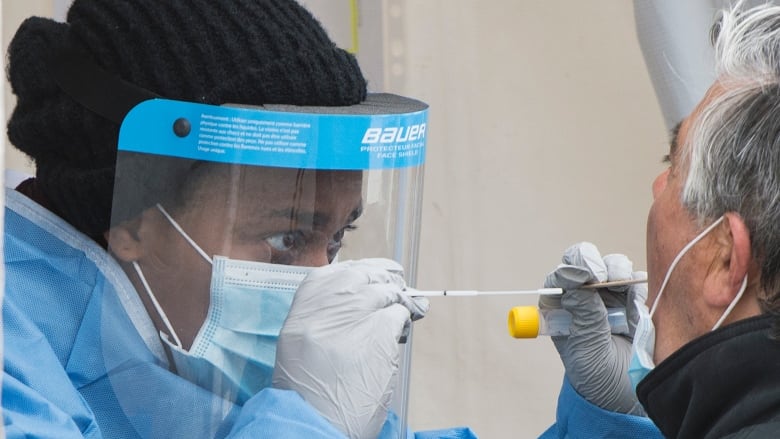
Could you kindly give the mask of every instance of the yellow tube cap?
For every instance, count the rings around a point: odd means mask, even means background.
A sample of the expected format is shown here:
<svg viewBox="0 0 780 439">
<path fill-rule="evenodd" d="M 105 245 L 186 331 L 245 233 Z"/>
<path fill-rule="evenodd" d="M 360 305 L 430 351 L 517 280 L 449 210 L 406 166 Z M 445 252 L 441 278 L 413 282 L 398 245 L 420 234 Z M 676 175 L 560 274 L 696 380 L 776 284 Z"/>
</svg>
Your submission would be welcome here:
<svg viewBox="0 0 780 439">
<path fill-rule="evenodd" d="M 515 338 L 536 338 L 539 333 L 540 316 L 538 308 L 534 306 L 517 306 L 510 309 L 508 316 L 508 330 L 510 335 Z"/>
</svg>

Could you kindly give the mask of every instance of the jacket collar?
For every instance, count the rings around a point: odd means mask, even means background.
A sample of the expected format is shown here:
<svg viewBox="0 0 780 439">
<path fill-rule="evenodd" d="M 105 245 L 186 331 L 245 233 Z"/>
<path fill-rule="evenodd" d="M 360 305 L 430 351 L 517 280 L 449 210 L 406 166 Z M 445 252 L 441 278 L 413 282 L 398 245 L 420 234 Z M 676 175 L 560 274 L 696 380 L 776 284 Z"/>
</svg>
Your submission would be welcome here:
<svg viewBox="0 0 780 439">
<path fill-rule="evenodd" d="M 651 418 L 666 437 L 722 437 L 749 425 L 761 424 L 780 413 L 778 398 L 780 391 L 780 342 L 769 339 L 769 332 L 772 316 L 758 316 L 729 325 L 707 334 L 687 344 L 655 368 L 637 387 L 638 398 Z"/>
</svg>

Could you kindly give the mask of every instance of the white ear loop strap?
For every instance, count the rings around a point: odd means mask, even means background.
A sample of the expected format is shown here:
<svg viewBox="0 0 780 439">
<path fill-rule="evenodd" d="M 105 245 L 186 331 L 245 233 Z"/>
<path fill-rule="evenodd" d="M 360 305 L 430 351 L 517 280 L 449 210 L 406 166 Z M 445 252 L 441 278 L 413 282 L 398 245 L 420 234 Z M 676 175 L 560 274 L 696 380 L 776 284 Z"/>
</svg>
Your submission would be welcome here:
<svg viewBox="0 0 780 439">
<path fill-rule="evenodd" d="M 743 281 L 740 289 L 738 293 L 734 299 L 727 308 L 723 314 L 713 327 L 712 330 L 717 329 L 731 312 L 736 305 L 739 301 L 743 294 L 746 289 L 748 280 L 747 275 L 746 275 Z"/>
<path fill-rule="evenodd" d="M 176 345 L 181 348 L 182 346 L 181 342 L 161 306 L 154 295 L 144 275 L 136 261 L 133 261 L 132 264 L 142 283 L 159 316 L 168 330 Z"/>
<path fill-rule="evenodd" d="M 148 296 L 152 302 L 159 316 L 170 333 L 176 346 L 182 348 L 181 342 L 171 324 L 166 314 L 153 293 L 142 271 L 136 261 L 133 261 L 132 264 L 141 281 Z M 159 203 L 155 206 L 164 216 L 168 221 L 181 235 L 208 263 L 213 265 L 212 259 L 207 255 L 181 227 Z"/>
<path fill-rule="evenodd" d="M 698 242 L 720 223 L 722 222 L 724 216 L 722 216 L 710 225 L 695 238 L 691 241 L 679 252 L 667 271 L 666 275 L 652 306 L 650 312 L 650 316 L 653 316 L 657 307 L 660 298 L 670 278 L 674 268 L 680 260 L 687 252 L 690 248 Z"/>
<path fill-rule="evenodd" d="M 211 257 L 202 250 L 195 242 L 181 227 L 169 214 L 159 203 L 155 206 L 166 218 L 169 222 L 182 236 L 209 264 L 213 264 Z"/>
</svg>

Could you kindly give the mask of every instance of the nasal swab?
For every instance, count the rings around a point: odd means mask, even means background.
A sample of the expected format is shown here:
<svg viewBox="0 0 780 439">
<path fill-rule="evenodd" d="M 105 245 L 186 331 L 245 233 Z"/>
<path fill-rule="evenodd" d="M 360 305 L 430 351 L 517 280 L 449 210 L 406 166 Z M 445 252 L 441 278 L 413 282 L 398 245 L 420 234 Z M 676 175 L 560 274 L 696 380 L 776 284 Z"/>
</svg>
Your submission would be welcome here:
<svg viewBox="0 0 780 439">
<path fill-rule="evenodd" d="M 647 283 L 647 279 L 632 279 L 626 280 L 613 281 L 582 285 L 580 288 L 587 289 L 607 288 L 612 287 L 638 284 L 643 283 Z"/>
<path fill-rule="evenodd" d="M 547 288 L 527 290 L 482 291 L 472 290 L 419 290 L 407 287 L 406 291 L 412 296 L 424 296 L 428 297 L 447 296 L 478 296 L 501 295 L 558 295 L 562 294 L 562 288 Z M 626 280 L 606 282 L 590 284 L 586 284 L 579 287 L 585 289 L 593 289 L 614 287 L 633 284 L 646 283 L 647 279 L 631 279 Z"/>
<path fill-rule="evenodd" d="M 562 294 L 562 290 L 559 288 L 546 288 L 531 290 L 518 290 L 496 291 L 459 290 L 418 290 L 406 287 L 406 291 L 411 296 L 424 296 L 428 297 L 445 296 L 476 296 L 499 295 L 528 295 L 532 294 L 539 295 L 558 295 Z"/>
</svg>

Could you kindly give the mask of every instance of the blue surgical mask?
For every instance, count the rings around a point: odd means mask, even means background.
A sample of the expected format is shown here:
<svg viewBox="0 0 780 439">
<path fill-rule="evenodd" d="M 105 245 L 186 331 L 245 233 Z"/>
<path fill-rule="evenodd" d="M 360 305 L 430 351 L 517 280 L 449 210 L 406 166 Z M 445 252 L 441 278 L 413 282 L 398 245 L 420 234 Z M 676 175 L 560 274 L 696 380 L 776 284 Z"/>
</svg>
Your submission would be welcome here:
<svg viewBox="0 0 780 439">
<path fill-rule="evenodd" d="M 173 361 L 180 376 L 229 400 L 241 403 L 262 389 L 270 386 L 275 359 L 276 345 L 280 331 L 291 306 L 293 295 L 312 268 L 236 260 L 217 255 L 212 259 L 194 242 L 162 207 L 158 205 L 160 211 L 172 225 L 212 266 L 209 306 L 207 316 L 189 350 L 184 349 L 176 333 L 154 295 L 137 263 L 133 263 L 147 293 L 170 334 L 161 333 L 161 339 L 170 349 Z"/>
<path fill-rule="evenodd" d="M 632 342 L 632 356 L 629 367 L 628 374 L 634 389 L 647 375 L 655 366 L 653 361 L 655 341 L 655 329 L 652 320 L 661 296 L 669 280 L 674 269 L 683 256 L 698 242 L 719 224 L 723 221 L 722 216 L 705 229 L 688 243 L 677 255 L 671 264 L 650 310 L 641 298 L 636 299 L 635 305 L 638 316 L 638 321 Z M 744 277 L 740 290 L 713 327 L 712 331 L 718 328 L 739 301 L 747 286 L 747 276 Z"/>
</svg>

